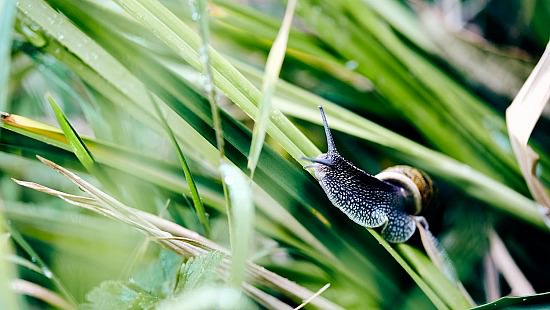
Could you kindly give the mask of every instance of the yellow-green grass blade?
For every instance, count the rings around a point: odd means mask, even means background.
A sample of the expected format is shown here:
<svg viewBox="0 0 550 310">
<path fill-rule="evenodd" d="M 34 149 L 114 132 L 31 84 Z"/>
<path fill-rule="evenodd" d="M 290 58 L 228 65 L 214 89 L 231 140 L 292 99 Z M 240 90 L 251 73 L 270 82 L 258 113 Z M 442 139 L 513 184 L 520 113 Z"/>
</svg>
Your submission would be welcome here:
<svg viewBox="0 0 550 310">
<path fill-rule="evenodd" d="M 191 192 L 192 199 L 195 210 L 200 222 L 202 225 L 207 237 L 210 233 L 210 226 L 206 212 L 190 169 L 185 156 L 172 130 L 166 120 L 161 110 L 157 101 L 153 96 L 149 96 L 166 131 L 177 153 L 183 172 L 184 172 L 186 181 Z"/>
<path fill-rule="evenodd" d="M 262 94 L 260 104 L 260 110 L 255 122 L 249 156 L 248 157 L 248 167 L 249 171 L 252 179 L 264 142 L 267 124 L 272 106 L 272 98 L 283 62 L 285 54 L 289 33 L 293 15 L 296 4 L 296 0 L 289 0 L 287 6 L 279 32 L 269 53 L 265 67 L 265 71 L 261 88 Z"/>
<path fill-rule="evenodd" d="M 82 140 L 74 128 L 69 122 L 67 118 L 59 106 L 55 101 L 51 95 L 52 94 L 46 93 L 45 97 L 47 101 L 50 105 L 59 124 L 67 140 L 71 146 L 72 150 L 77 157 L 81 163 L 89 172 L 93 173 L 97 167 L 95 165 L 95 161 L 91 153 Z"/>
</svg>

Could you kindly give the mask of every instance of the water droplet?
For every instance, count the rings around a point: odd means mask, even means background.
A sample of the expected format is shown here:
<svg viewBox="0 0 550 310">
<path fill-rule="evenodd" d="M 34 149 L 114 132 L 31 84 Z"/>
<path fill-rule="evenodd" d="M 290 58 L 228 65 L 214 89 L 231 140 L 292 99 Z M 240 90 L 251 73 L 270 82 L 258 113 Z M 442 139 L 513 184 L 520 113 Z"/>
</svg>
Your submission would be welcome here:
<svg viewBox="0 0 550 310">
<path fill-rule="evenodd" d="M 197 12 L 193 12 L 191 18 L 192 16 L 192 20 L 194 21 L 198 21 L 200 17 L 200 14 Z"/>
<path fill-rule="evenodd" d="M 350 60 L 346 62 L 345 65 L 346 68 L 353 71 L 354 70 L 358 67 L 358 65 L 357 61 L 354 60 Z"/>
<path fill-rule="evenodd" d="M 53 276 L 53 272 L 52 274 L 51 270 L 46 267 L 44 267 L 42 269 L 42 273 L 48 278 L 52 278 Z"/>
<path fill-rule="evenodd" d="M 60 41 L 64 39 L 64 36 L 65 35 L 61 34 L 57 37 L 59 41 Z"/>
</svg>

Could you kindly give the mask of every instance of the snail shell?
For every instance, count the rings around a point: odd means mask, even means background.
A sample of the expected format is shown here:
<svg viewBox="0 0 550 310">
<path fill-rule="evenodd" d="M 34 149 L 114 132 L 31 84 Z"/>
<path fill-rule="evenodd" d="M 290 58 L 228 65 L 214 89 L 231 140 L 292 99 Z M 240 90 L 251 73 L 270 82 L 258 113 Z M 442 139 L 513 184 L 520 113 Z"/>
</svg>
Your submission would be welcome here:
<svg viewBox="0 0 550 310">
<path fill-rule="evenodd" d="M 410 198 L 410 204 L 406 208 L 407 213 L 414 215 L 419 215 L 423 208 L 429 206 L 434 194 L 433 182 L 427 174 L 420 170 L 406 165 L 399 165 L 387 168 L 375 176 L 377 178 L 388 183 L 401 187 Z"/>
</svg>

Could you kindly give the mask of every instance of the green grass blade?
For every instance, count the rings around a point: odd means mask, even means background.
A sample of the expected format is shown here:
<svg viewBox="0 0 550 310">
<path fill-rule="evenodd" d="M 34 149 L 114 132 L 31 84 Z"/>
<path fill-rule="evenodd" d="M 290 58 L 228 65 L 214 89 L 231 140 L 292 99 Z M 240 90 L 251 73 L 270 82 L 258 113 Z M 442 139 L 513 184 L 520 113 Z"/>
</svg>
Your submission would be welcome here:
<svg viewBox="0 0 550 310">
<path fill-rule="evenodd" d="M 494 310 L 505 309 L 547 309 L 550 305 L 550 292 L 541 293 L 529 296 L 518 296 L 520 297 L 509 296 L 503 297 L 495 301 L 473 308 L 471 310 L 489 310 L 496 309 Z"/>
<path fill-rule="evenodd" d="M 278 79 L 284 58 L 292 19 L 296 5 L 296 0 L 289 0 L 287 6 L 279 32 L 268 55 L 262 87 L 262 95 L 260 103 L 260 110 L 254 126 L 250 151 L 247 165 L 250 173 L 252 179 L 259 159 L 265 136 L 268 120 L 272 106 L 272 98 Z"/>
<path fill-rule="evenodd" d="M 45 97 L 47 101 L 50 105 L 60 126 L 68 141 L 71 146 L 74 153 L 82 164 L 87 170 L 91 172 L 96 169 L 95 165 L 95 161 L 91 153 L 85 144 L 76 131 L 70 123 L 61 109 L 50 94 L 46 94 Z"/>
<path fill-rule="evenodd" d="M 40 267 L 42 272 L 46 277 L 50 279 L 59 291 L 65 296 L 66 300 L 72 304 L 72 305 L 76 305 L 76 300 L 56 275 L 52 272 L 48 266 L 44 261 L 33 248 L 24 238 L 19 232 L 12 227 L 11 226 L 9 230 L 14 240 L 29 256 L 32 260 L 34 262 Z"/>
<path fill-rule="evenodd" d="M 202 46 L 199 50 L 199 56 L 202 66 L 202 70 L 205 77 L 205 90 L 207 93 L 210 104 L 213 122 L 216 135 L 216 144 L 219 151 L 220 159 L 221 161 L 224 156 L 224 145 L 223 132 L 220 115 L 220 111 L 217 98 L 216 89 L 214 85 L 213 69 L 211 63 L 209 44 L 209 23 L 207 7 L 207 0 L 197 0 L 196 2 L 197 8 L 192 8 L 197 11 L 192 14 L 198 14 L 199 31 L 202 41 Z M 193 1 L 189 4 L 194 5 Z"/>
<path fill-rule="evenodd" d="M 245 270 L 248 259 L 251 252 L 250 246 L 253 238 L 254 206 L 252 200 L 250 188 L 251 184 L 240 170 L 229 163 L 225 163 L 220 166 L 223 182 L 226 184 L 231 207 L 230 210 L 232 214 L 230 225 L 231 250 L 233 259 L 232 260 L 230 281 L 234 286 L 239 287 L 245 278 Z"/>
<path fill-rule="evenodd" d="M 0 307 L 4 309 L 18 309 L 19 299 L 12 289 L 11 284 L 16 275 L 14 264 L 6 259 L 0 259 Z M 0 214 L 0 257 L 8 257 L 13 254 L 11 244 L 8 233 L 5 230 L 3 210 Z"/>
<path fill-rule="evenodd" d="M 168 124 L 160 107 L 156 99 L 152 95 L 148 97 L 150 97 L 152 102 L 163 125 L 173 145 L 177 152 L 178 157 L 183 171 L 184 172 L 186 181 L 191 192 L 192 199 L 194 208 L 199 220 L 202 225 L 207 237 L 210 233 L 210 226 L 206 212 L 193 177 L 185 156 L 172 130 Z"/>
</svg>

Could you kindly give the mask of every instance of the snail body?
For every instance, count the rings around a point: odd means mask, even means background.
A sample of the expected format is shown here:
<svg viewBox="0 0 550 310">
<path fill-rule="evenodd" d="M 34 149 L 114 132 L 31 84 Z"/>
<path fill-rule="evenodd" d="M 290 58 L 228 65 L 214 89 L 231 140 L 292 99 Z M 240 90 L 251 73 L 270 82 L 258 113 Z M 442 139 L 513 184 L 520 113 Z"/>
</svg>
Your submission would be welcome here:
<svg viewBox="0 0 550 310">
<path fill-rule="evenodd" d="M 314 174 L 330 201 L 356 223 L 369 228 L 382 227 L 381 235 L 388 241 L 395 243 L 405 242 L 414 234 L 416 227 L 413 215 L 419 214 L 424 206 L 428 205 L 432 197 L 433 187 L 431 180 L 426 174 L 417 169 L 407 166 L 396 166 L 385 169 L 376 176 L 371 175 L 357 167 L 340 155 L 337 150 L 322 107 L 320 107 L 328 146 L 328 151 L 314 158 L 303 158 L 313 163 L 305 168 L 313 168 Z"/>
</svg>

